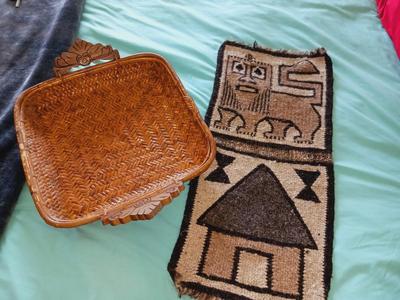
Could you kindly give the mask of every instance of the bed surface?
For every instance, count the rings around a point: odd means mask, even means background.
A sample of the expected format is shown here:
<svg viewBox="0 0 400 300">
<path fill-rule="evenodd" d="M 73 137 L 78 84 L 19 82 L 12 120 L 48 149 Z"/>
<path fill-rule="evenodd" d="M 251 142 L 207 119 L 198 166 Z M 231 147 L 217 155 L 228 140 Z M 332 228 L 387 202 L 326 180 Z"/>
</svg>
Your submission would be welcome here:
<svg viewBox="0 0 400 300">
<path fill-rule="evenodd" d="M 228 39 L 251 44 L 256 40 L 259 45 L 264 47 L 305 50 L 324 46 L 333 60 L 334 78 L 334 150 L 336 200 L 335 209 L 335 233 L 333 259 L 334 265 L 330 299 L 399 299 L 400 292 L 400 64 L 389 38 L 377 18 L 374 0 L 334 0 L 327 2 L 316 0 L 296 0 L 284 5 L 277 0 L 247 2 L 241 1 L 194 1 L 190 4 L 185 1 L 128 1 L 86 0 L 79 36 L 89 41 L 113 45 L 124 56 L 140 52 L 155 52 L 164 56 L 173 66 L 204 116 L 211 95 L 218 48 L 223 41 Z M 151 221 L 135 222 L 115 227 L 105 226 L 98 222 L 73 229 L 57 229 L 46 225 L 37 212 L 28 190 L 25 185 L 0 245 L 0 299 L 86 299 L 179 299 L 167 269 L 167 264 L 178 235 L 187 195 L 187 189 Z"/>
</svg>

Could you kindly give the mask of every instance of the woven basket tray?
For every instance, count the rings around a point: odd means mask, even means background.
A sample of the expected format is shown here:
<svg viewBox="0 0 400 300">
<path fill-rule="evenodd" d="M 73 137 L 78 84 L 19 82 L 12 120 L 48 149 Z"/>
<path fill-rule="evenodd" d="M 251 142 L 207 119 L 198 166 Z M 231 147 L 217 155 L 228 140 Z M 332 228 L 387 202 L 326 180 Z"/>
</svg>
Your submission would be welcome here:
<svg viewBox="0 0 400 300">
<path fill-rule="evenodd" d="M 183 182 L 199 175 L 207 169 L 215 155 L 215 144 L 209 131 L 193 102 L 184 89 L 173 69 L 162 57 L 154 54 L 140 54 L 119 59 L 119 53 L 110 46 L 94 45 L 78 39 L 71 48 L 56 59 L 54 71 L 58 77 L 37 85 L 25 91 L 19 98 L 14 109 L 15 123 L 22 160 L 28 185 L 39 213 L 48 224 L 58 227 L 73 227 L 101 219 L 103 223 L 115 225 L 133 220 L 151 219 L 156 213 L 183 189 Z M 67 74 L 72 67 L 89 64 L 100 59 L 110 59 L 114 61 L 88 67 L 82 70 Z"/>
</svg>

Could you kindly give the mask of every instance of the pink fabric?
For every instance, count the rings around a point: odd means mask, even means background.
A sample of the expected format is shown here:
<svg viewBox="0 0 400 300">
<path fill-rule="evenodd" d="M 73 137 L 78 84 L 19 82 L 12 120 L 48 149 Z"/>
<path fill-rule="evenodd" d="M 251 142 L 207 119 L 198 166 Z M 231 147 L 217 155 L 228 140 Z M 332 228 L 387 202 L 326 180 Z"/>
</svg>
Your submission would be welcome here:
<svg viewBox="0 0 400 300">
<path fill-rule="evenodd" d="M 378 13 L 384 27 L 388 33 L 392 40 L 396 50 L 397 54 L 400 59 L 400 0 L 377 0 Z"/>
</svg>

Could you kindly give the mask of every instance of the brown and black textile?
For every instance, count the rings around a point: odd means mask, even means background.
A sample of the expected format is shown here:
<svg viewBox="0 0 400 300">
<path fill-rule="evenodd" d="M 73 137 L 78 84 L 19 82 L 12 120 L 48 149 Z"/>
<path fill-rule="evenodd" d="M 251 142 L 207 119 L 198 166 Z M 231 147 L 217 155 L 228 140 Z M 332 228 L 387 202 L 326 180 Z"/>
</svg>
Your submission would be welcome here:
<svg viewBox="0 0 400 300">
<path fill-rule="evenodd" d="M 220 47 L 213 95 L 206 119 L 217 142 L 217 157 L 210 169 L 197 179 L 192 181 L 180 235 L 171 258 L 168 268 L 180 294 L 187 294 L 199 299 L 326 299 L 330 284 L 333 229 L 334 188 L 332 154 L 332 62 L 323 48 L 308 52 L 278 51 L 257 47 L 249 47 L 233 42 L 226 42 Z"/>
</svg>

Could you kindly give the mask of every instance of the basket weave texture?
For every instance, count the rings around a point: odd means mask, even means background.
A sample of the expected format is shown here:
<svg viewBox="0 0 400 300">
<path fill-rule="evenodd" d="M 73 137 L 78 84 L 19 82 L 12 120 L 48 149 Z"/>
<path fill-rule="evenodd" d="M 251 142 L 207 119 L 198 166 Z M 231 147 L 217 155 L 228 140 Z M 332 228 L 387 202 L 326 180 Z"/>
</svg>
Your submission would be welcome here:
<svg viewBox="0 0 400 300">
<path fill-rule="evenodd" d="M 101 219 L 104 223 L 119 224 L 134 220 L 151 218 L 167 203 L 183 189 L 182 182 L 200 174 L 207 169 L 215 155 L 215 146 L 210 133 L 201 118 L 193 102 L 183 88 L 175 73 L 164 59 L 154 54 L 140 54 L 100 65 L 47 81 L 28 90 L 20 97 L 15 108 L 15 120 L 22 158 L 28 184 L 39 212 L 48 224 L 59 227 L 73 227 Z"/>
</svg>

